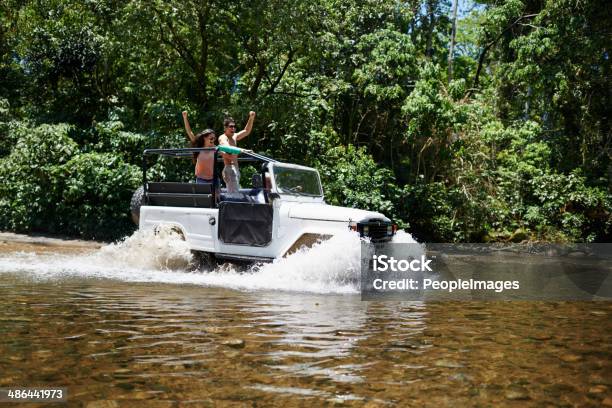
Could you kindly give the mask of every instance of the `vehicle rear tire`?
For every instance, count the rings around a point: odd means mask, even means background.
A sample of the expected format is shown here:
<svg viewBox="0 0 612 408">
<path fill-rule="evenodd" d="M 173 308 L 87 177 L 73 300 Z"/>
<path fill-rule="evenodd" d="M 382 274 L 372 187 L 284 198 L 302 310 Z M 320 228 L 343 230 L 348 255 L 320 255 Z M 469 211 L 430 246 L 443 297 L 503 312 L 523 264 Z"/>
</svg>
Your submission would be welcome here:
<svg viewBox="0 0 612 408">
<path fill-rule="evenodd" d="M 191 267 L 193 271 L 213 271 L 219 264 L 213 254 L 205 252 L 192 250 L 192 262 Z"/>
<path fill-rule="evenodd" d="M 139 225 L 140 211 L 141 206 L 144 204 L 144 187 L 140 186 L 139 188 L 135 190 L 131 199 L 130 206 L 131 215 L 133 222 L 137 225 Z"/>
</svg>

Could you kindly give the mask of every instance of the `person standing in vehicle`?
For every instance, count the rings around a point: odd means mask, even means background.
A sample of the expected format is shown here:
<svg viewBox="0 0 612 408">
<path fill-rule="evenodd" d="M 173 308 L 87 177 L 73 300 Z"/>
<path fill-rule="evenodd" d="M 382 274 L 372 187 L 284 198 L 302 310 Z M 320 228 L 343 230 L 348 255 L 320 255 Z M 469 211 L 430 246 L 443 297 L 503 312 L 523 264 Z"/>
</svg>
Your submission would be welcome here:
<svg viewBox="0 0 612 408">
<path fill-rule="evenodd" d="M 219 145 L 237 147 L 237 142 L 246 137 L 251 133 L 254 120 L 256 115 L 254 111 L 249 112 L 249 118 L 245 127 L 242 131 L 236 133 L 236 128 L 235 121 L 231 118 L 226 118 L 224 122 L 224 134 L 219 137 Z M 234 154 L 223 153 L 224 163 L 224 167 L 222 175 L 227 187 L 227 192 L 231 193 L 238 192 L 240 188 L 240 173 L 238 163 L 238 156 Z"/>
<path fill-rule="evenodd" d="M 214 155 L 215 151 L 211 149 L 199 152 L 194 152 L 192 160 L 195 166 L 196 183 L 206 183 L 213 184 L 214 166 Z M 193 148 L 198 148 L 202 147 L 207 148 L 214 148 L 216 136 L 215 133 L 212 129 L 207 129 L 194 135 L 191 129 L 188 119 L 186 110 L 182 114 L 187 135 Z"/>
</svg>

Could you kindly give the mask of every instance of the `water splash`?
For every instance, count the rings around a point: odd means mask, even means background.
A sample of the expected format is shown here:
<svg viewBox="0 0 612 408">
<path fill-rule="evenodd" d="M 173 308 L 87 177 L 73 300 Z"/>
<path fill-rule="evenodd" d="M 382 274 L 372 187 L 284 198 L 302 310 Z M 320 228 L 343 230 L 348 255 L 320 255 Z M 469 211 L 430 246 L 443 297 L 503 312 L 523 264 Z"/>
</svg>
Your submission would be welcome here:
<svg viewBox="0 0 612 408">
<path fill-rule="evenodd" d="M 117 243 L 108 245 L 100 249 L 98 253 L 91 256 L 98 259 L 102 262 L 117 266 L 127 266 L 147 270 L 187 270 L 192 262 L 192 255 L 188 245 L 177 231 L 171 228 L 159 228 L 155 231 L 147 230 L 139 230 L 130 236 Z"/>
<path fill-rule="evenodd" d="M 402 230 L 399 230 L 393 238 L 392 243 L 407 244 L 416 244 L 417 242 L 410 234 Z"/>
<path fill-rule="evenodd" d="M 245 271 L 229 264 L 221 265 L 213 270 L 193 272 L 193 259 L 187 243 L 173 230 L 161 230 L 156 232 L 138 231 L 122 241 L 85 254 L 72 254 L 20 252 L 0 254 L 0 273 L 13 273 L 26 274 L 33 279 L 92 278 L 112 279 L 130 282 L 150 282 L 215 286 L 243 290 L 275 290 L 320 293 L 359 293 L 360 257 L 360 239 L 355 233 L 348 231 L 316 244 L 310 248 L 304 248 L 287 257 L 268 264 L 256 265 Z M 401 242 L 415 242 L 409 234 L 399 231 L 395 239 Z"/>
<path fill-rule="evenodd" d="M 231 284 L 232 287 L 254 289 L 269 289 L 323 293 L 356 293 L 359 289 L 360 259 L 360 241 L 358 236 L 348 230 L 346 233 L 338 234 L 328 240 L 316 244 L 311 248 L 303 248 L 288 257 L 279 259 L 273 263 L 256 266 L 254 273 L 230 276 L 231 274 L 222 275 L 217 271 L 212 272 L 211 277 L 222 279 Z"/>
<path fill-rule="evenodd" d="M 109 245 L 90 253 L 82 254 L 18 252 L 0 254 L 0 273 L 14 273 L 25 274 L 35 280 L 61 279 L 74 277 L 112 279 L 130 282 L 151 282 L 216 286 L 245 290 L 276 290 L 321 293 L 357 293 L 359 286 L 360 248 L 359 236 L 349 231 L 317 244 L 310 248 L 301 249 L 287 258 L 283 258 L 273 263 L 255 266 L 246 272 L 224 264 L 212 271 L 189 272 L 192 256 L 186 243 L 172 230 L 163 230 L 156 233 L 139 231 L 119 243 Z"/>
</svg>

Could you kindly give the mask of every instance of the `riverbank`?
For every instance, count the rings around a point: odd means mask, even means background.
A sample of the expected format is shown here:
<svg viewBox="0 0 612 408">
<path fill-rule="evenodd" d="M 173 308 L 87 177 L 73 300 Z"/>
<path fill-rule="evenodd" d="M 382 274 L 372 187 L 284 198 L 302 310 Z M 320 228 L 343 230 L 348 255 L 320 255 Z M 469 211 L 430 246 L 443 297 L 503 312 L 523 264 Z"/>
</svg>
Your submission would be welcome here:
<svg viewBox="0 0 612 408">
<path fill-rule="evenodd" d="M 63 236 L 54 236 L 38 234 L 34 234 L 28 235 L 9 232 L 0 232 L 0 252 L 8 252 L 30 250 L 34 252 L 47 252 L 51 251 L 58 252 L 78 252 L 98 249 L 105 245 L 105 242 L 84 240 Z"/>
</svg>

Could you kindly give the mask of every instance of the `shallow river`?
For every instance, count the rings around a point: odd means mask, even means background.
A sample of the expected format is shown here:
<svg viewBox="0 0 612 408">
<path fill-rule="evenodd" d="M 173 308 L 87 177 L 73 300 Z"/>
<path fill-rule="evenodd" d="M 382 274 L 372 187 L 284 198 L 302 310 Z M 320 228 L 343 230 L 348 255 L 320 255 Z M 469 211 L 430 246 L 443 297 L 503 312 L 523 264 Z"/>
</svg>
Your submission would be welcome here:
<svg viewBox="0 0 612 408">
<path fill-rule="evenodd" d="M 342 257 L 354 243 L 338 242 L 341 251 L 332 257 L 328 249 L 316 248 L 283 264 L 263 268 L 256 274 L 246 274 L 229 269 L 210 272 L 187 272 L 181 264 L 186 255 L 180 244 L 152 246 L 138 237 L 129 242 L 100 250 L 89 246 L 44 246 L 25 242 L 0 244 L 0 387 L 67 387 L 68 406 L 105 407 L 260 406 L 593 406 L 612 405 L 612 302 L 361 302 L 350 276 L 353 265 Z"/>
</svg>

